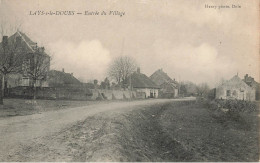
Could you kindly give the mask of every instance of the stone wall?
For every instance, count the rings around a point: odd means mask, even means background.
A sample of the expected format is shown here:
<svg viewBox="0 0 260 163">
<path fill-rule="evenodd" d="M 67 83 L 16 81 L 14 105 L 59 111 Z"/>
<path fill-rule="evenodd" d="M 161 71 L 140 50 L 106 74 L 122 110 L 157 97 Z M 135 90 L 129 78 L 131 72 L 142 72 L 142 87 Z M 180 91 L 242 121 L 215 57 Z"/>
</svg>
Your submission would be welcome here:
<svg viewBox="0 0 260 163">
<path fill-rule="evenodd" d="M 38 87 L 36 90 L 36 96 L 37 98 L 46 99 L 62 99 L 81 100 L 90 100 L 91 98 L 90 94 L 90 90 L 85 89 L 73 88 L 64 88 L 46 87 Z M 18 86 L 20 87 L 9 88 L 8 91 L 8 95 L 9 97 L 28 98 L 32 98 L 34 94 L 34 88 L 30 87 L 26 87 Z"/>
<path fill-rule="evenodd" d="M 95 89 L 91 90 L 93 94 L 91 98 L 93 100 L 104 100 L 102 99 L 109 100 L 119 100 L 128 99 L 132 99 L 136 98 L 136 93 L 135 91 L 131 91 L 127 90 L 126 91 L 120 90 L 112 90 L 98 89 Z"/>
<path fill-rule="evenodd" d="M 109 90 L 95 89 L 91 89 L 91 90 L 84 87 L 71 87 L 73 88 L 67 87 L 38 87 L 36 93 L 36 97 L 42 99 L 58 99 L 79 100 L 120 100 L 135 99 L 137 96 L 135 91 L 131 91 L 127 90 L 128 91 L 118 90 Z M 33 98 L 34 90 L 32 87 L 26 87 L 18 86 L 20 87 L 9 88 L 8 91 L 8 95 L 9 97 L 28 98 Z"/>
</svg>

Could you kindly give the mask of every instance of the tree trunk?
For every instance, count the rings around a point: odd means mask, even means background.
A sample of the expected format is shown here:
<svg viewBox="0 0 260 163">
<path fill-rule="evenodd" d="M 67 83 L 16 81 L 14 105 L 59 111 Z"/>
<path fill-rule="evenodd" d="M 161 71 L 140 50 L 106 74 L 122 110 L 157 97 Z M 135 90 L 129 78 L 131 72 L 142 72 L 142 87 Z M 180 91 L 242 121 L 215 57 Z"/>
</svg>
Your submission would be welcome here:
<svg viewBox="0 0 260 163">
<path fill-rule="evenodd" d="M 3 106 L 3 98 L 1 93 L 0 98 L 0 109 L 2 104 Z"/>
<path fill-rule="evenodd" d="M 3 104 L 3 100 L 2 91 L 2 83 L 0 79 L 0 108 Z"/>
<path fill-rule="evenodd" d="M 6 75 L 2 74 L 2 82 L 1 87 L 2 85 L 1 89 L 1 93 L 2 99 L 4 97 L 5 87 L 5 76 Z"/>
<path fill-rule="evenodd" d="M 36 97 L 37 90 L 36 83 L 36 79 L 34 82 L 34 93 L 33 98 L 35 101 Z"/>
<path fill-rule="evenodd" d="M 2 104 L 3 106 L 4 104 L 4 102 L 2 94 L 2 89 L 0 89 L 0 108 Z"/>
</svg>

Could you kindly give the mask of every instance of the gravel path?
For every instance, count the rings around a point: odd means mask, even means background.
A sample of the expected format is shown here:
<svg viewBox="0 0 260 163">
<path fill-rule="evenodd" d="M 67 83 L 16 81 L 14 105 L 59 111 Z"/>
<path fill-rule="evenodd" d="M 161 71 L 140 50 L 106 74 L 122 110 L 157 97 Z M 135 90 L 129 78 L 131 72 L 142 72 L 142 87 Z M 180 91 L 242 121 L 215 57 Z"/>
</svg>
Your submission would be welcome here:
<svg viewBox="0 0 260 163">
<path fill-rule="evenodd" d="M 9 161 L 9 158 L 11 158 L 21 150 L 23 146 L 27 145 L 37 139 L 38 143 L 42 138 L 53 135 L 69 128 L 76 124 L 78 122 L 83 121 L 87 118 L 96 114 L 101 113 L 105 113 L 103 114 L 114 112 L 123 112 L 131 110 L 141 108 L 137 106 L 146 106 L 173 101 L 190 100 L 192 99 L 152 99 L 154 100 L 149 100 L 126 102 L 114 102 L 107 104 L 98 104 L 87 106 L 55 111 L 45 112 L 38 114 L 24 116 L 20 116 L 4 118 L 0 118 L 0 131 L 1 135 L 0 144 L 0 161 Z"/>
</svg>

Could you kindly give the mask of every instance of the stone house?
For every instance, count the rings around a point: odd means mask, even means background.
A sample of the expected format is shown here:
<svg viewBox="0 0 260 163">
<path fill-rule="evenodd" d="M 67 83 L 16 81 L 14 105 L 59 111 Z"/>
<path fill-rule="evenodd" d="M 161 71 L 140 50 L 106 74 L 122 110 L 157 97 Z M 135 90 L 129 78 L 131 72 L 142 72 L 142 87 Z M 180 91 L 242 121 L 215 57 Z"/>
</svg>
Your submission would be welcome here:
<svg viewBox="0 0 260 163">
<path fill-rule="evenodd" d="M 238 77 L 238 75 L 233 76 L 230 80 L 226 81 L 219 85 L 216 89 L 216 93 L 215 98 L 218 99 L 234 99 L 241 100 L 254 101 L 255 99 L 255 90 L 246 84 L 243 80 Z"/>
<path fill-rule="evenodd" d="M 35 81 L 36 86 L 41 87 L 46 87 L 48 86 L 47 77 L 48 79 L 48 74 L 50 67 L 50 57 L 49 55 L 45 53 L 45 51 L 44 47 L 39 47 L 38 48 L 37 43 L 33 42 L 30 38 L 23 33 L 19 31 L 18 31 L 9 37 L 7 36 L 3 36 L 3 40 L 0 44 L 0 51 L 3 55 L 9 55 L 9 53 L 5 54 L 4 54 L 4 50 L 7 46 L 8 48 L 12 46 L 11 50 L 13 51 L 14 57 L 18 55 L 21 59 L 21 61 L 19 61 L 19 66 L 17 66 L 17 70 L 13 73 L 8 74 L 6 77 L 5 83 L 5 87 L 9 87 L 9 88 L 13 87 L 22 86 L 33 86 L 34 82 L 29 72 L 31 72 L 36 63 L 39 65 L 40 62 L 45 67 L 42 71 L 42 78 Z M 42 58 L 41 61 L 39 58 Z M 36 60 L 37 57 L 38 59 Z"/>
<path fill-rule="evenodd" d="M 136 94 L 137 98 L 158 98 L 158 94 L 160 89 L 160 87 L 156 84 L 148 77 L 140 72 L 140 68 L 138 68 L 136 73 L 135 71 L 129 78 L 129 84 L 133 91 L 136 91 Z"/>
</svg>

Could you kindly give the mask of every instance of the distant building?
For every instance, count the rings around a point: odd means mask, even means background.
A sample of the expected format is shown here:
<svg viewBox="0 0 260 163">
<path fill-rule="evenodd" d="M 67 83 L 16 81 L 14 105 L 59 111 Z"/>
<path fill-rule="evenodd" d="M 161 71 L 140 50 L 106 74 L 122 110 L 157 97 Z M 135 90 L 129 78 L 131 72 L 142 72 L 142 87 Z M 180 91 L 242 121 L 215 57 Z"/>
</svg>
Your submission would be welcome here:
<svg viewBox="0 0 260 163">
<path fill-rule="evenodd" d="M 179 85 L 178 82 L 172 79 L 161 69 L 160 69 L 156 71 L 149 77 L 155 83 L 160 86 L 159 97 L 166 98 L 174 98 L 178 97 L 178 90 Z"/>
<path fill-rule="evenodd" d="M 66 73 L 63 68 L 62 71 L 52 70 L 49 71 L 48 79 L 48 83 L 50 87 L 55 87 L 70 86 L 81 85 L 81 83 L 78 79 L 74 77 L 72 73 Z"/>
<path fill-rule="evenodd" d="M 255 90 L 246 84 L 243 80 L 238 77 L 238 75 L 235 75 L 234 77 L 229 80 L 224 82 L 216 88 L 216 94 L 215 98 L 218 99 L 236 99 L 241 100 L 254 101 L 255 99 Z"/>
<path fill-rule="evenodd" d="M 45 87 L 48 86 L 47 80 L 48 76 L 48 72 L 50 67 L 50 57 L 49 55 L 45 53 L 45 51 L 44 47 L 37 47 L 37 43 L 33 42 L 30 38 L 23 33 L 19 31 L 17 31 L 17 32 L 8 38 L 8 36 L 3 36 L 3 40 L 0 44 L 0 53 L 4 54 L 5 52 L 4 48 L 8 48 L 14 52 L 12 54 L 21 56 L 23 61 L 19 62 L 20 66 L 16 72 L 14 73 L 8 74 L 8 76 L 6 76 L 5 87 L 27 86 L 33 86 L 34 84 L 33 80 L 28 73 L 28 70 L 32 70 L 31 69 L 36 62 L 35 63 L 35 58 L 41 56 L 39 57 L 44 58 L 40 61 L 46 65 L 46 67 L 44 70 L 44 77 L 40 80 L 36 80 L 36 86 L 41 86 Z M 5 53 L 8 54 L 9 56 L 9 53 Z M 12 49 L 10 49 L 11 46 Z"/>
<path fill-rule="evenodd" d="M 137 98 L 158 98 L 158 94 L 160 87 L 156 84 L 148 77 L 140 72 L 140 67 L 139 69 L 138 67 L 137 72 L 135 72 L 130 76 L 129 81 L 130 85 L 136 93 Z"/>
<path fill-rule="evenodd" d="M 252 77 L 247 74 L 244 76 L 244 77 L 243 81 L 249 86 L 253 88 L 256 92 L 256 94 L 255 99 L 258 100 L 260 99 L 260 83 L 256 82 L 253 77 Z"/>
</svg>

